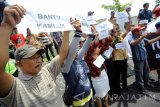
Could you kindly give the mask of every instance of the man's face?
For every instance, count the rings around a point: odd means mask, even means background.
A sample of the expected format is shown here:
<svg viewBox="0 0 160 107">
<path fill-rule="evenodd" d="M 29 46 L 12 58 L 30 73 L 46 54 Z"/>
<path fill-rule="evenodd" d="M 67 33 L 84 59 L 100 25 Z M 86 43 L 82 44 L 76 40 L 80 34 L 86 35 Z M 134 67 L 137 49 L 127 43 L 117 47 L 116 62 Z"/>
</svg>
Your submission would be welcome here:
<svg viewBox="0 0 160 107">
<path fill-rule="evenodd" d="M 138 36 L 141 36 L 142 34 L 142 30 L 138 30 L 134 33 Z"/>
<path fill-rule="evenodd" d="M 36 53 L 36 54 L 29 58 L 21 59 L 23 60 L 19 61 L 19 65 L 18 65 L 24 73 L 29 75 L 34 76 L 38 74 L 42 67 L 42 62 L 41 55 L 38 53 Z"/>
</svg>

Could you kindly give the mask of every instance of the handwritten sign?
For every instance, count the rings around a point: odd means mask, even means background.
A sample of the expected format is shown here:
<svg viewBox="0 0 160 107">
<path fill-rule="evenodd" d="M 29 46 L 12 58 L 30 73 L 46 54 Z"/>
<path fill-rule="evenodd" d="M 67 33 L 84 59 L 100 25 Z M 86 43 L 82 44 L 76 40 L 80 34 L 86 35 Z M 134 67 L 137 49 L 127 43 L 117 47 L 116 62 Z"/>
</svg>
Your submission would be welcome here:
<svg viewBox="0 0 160 107">
<path fill-rule="evenodd" d="M 103 55 L 99 55 L 95 61 L 92 63 L 99 68 L 101 68 L 101 67 L 105 60 L 102 56 Z"/>
<path fill-rule="evenodd" d="M 116 19 L 117 23 L 121 23 L 128 22 L 128 20 L 129 22 L 128 17 L 125 12 L 118 12 L 116 16 Z"/>
<path fill-rule="evenodd" d="M 26 28 L 28 27 L 32 30 L 36 30 L 38 32 L 44 31 L 49 32 L 58 31 L 73 30 L 74 30 L 73 26 L 70 23 L 70 17 L 65 16 L 56 14 L 57 13 L 53 13 L 50 11 L 44 11 L 46 12 L 40 11 L 36 11 L 30 10 L 32 11 L 27 11 L 27 12 L 26 16 L 22 19 L 22 21 L 19 26 L 21 25 L 22 26 L 26 26 Z"/>
<path fill-rule="evenodd" d="M 96 26 L 96 30 L 98 31 L 99 35 L 99 40 L 103 39 L 109 36 L 109 32 L 108 29 L 109 29 L 107 24 L 104 22 L 101 23 Z"/>
</svg>

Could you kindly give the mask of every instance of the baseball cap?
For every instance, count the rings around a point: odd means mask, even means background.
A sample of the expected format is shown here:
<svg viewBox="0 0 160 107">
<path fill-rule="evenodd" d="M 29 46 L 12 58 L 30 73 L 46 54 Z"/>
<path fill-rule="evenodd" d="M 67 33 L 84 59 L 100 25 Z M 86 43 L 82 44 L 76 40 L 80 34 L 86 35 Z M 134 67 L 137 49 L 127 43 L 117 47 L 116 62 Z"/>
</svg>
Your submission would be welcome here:
<svg viewBox="0 0 160 107">
<path fill-rule="evenodd" d="M 155 24 L 155 26 L 157 30 L 160 26 L 160 21 Z"/>
<path fill-rule="evenodd" d="M 14 54 L 15 58 L 15 60 L 20 61 L 22 59 L 31 57 L 37 53 L 38 51 L 40 54 L 45 53 L 45 50 L 43 49 L 38 49 L 32 45 L 29 45 L 27 44 L 18 48 L 17 49 Z"/>
<path fill-rule="evenodd" d="M 138 26 L 134 26 L 136 27 L 133 27 L 131 31 L 132 31 L 133 34 L 134 32 L 143 30 L 145 27 Z"/>
</svg>

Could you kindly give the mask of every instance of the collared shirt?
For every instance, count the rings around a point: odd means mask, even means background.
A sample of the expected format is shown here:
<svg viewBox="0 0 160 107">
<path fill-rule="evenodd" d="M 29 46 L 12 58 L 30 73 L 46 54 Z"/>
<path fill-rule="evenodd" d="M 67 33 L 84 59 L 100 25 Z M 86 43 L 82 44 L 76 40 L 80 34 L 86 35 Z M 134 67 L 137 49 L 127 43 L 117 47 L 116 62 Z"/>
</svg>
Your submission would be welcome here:
<svg viewBox="0 0 160 107">
<path fill-rule="evenodd" d="M 151 10 L 144 10 L 144 9 L 140 11 L 138 15 L 138 18 L 141 20 L 148 20 L 148 22 L 151 22 L 152 14 Z"/>
<path fill-rule="evenodd" d="M 61 69 L 61 67 L 59 61 L 59 56 L 56 56 L 49 64 L 45 65 L 39 73 L 35 76 L 29 76 L 21 72 L 18 78 L 14 78 L 14 82 L 12 88 L 9 93 L 5 98 L 0 98 L 0 102 L 2 102 L 9 107 L 64 107 L 64 106 L 62 98 L 63 91 L 62 93 L 56 82 L 56 78 L 59 73 L 60 73 Z"/>
<path fill-rule="evenodd" d="M 143 39 L 140 43 L 134 46 L 133 46 L 130 44 L 139 38 L 139 37 L 135 35 L 133 35 L 129 40 L 129 41 L 131 48 L 132 52 L 132 56 L 133 60 L 138 60 L 138 61 L 142 60 L 140 61 L 148 59 L 147 58 L 147 52 L 145 46 L 144 40 L 148 41 L 146 40 L 148 39 Z"/>
</svg>

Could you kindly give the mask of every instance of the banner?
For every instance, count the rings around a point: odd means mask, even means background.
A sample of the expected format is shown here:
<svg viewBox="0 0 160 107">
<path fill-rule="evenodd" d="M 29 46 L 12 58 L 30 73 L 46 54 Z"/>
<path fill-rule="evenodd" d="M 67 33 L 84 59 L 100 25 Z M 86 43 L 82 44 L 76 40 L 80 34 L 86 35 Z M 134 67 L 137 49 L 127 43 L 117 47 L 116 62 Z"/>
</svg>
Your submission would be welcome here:
<svg viewBox="0 0 160 107">
<path fill-rule="evenodd" d="M 61 14 L 61 15 L 54 13 L 56 12 L 44 11 L 46 12 L 41 11 L 37 11 L 33 10 L 35 11 L 27 11 L 26 15 L 25 16 L 22 20 L 20 24 L 18 26 L 22 27 L 26 29 L 28 27 L 33 31 L 37 33 L 44 31 L 47 32 L 63 31 L 70 30 L 74 30 L 74 29 L 70 23 L 70 17 L 64 16 Z"/>
<path fill-rule="evenodd" d="M 150 44 L 148 44 L 146 42 L 146 47 L 148 55 L 148 60 L 149 66 L 151 70 L 160 69 L 160 40 L 154 43 Z M 148 36 L 150 37 L 147 39 L 151 39 L 156 37 L 160 35 L 153 34 L 155 35 Z"/>
</svg>

